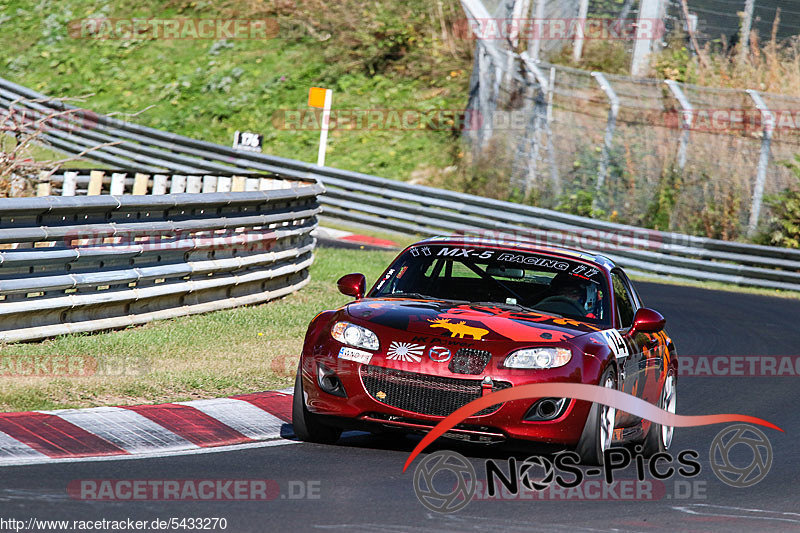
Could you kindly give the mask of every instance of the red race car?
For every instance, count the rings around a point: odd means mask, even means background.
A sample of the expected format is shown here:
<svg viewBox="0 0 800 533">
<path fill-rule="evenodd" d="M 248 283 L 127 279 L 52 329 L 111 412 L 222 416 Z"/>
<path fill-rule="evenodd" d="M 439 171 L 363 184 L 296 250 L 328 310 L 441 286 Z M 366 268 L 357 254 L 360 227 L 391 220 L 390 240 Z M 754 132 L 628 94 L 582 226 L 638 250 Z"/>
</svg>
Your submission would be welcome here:
<svg viewBox="0 0 800 533">
<path fill-rule="evenodd" d="M 295 433 L 300 440 L 333 444 L 345 429 L 426 431 L 456 409 L 487 393 L 529 383 L 564 382 L 592 384 L 619 389 L 675 413 L 677 364 L 676 350 L 664 329 L 665 319 L 657 312 L 646 308 L 626 275 L 607 258 L 569 249 L 540 247 L 531 243 L 440 236 L 411 245 L 398 256 L 368 293 L 364 275 L 352 273 L 339 279 L 338 289 L 356 300 L 336 310 L 322 311 L 309 325 L 295 384 L 293 422 Z M 550 397 L 512 401 L 485 409 L 456 426 L 445 436 L 484 443 L 512 440 L 530 441 L 577 450 L 585 464 L 602 464 L 603 451 L 615 443 L 640 443 L 646 456 L 669 448 L 673 430 L 601 405 L 564 398 Z"/>
</svg>

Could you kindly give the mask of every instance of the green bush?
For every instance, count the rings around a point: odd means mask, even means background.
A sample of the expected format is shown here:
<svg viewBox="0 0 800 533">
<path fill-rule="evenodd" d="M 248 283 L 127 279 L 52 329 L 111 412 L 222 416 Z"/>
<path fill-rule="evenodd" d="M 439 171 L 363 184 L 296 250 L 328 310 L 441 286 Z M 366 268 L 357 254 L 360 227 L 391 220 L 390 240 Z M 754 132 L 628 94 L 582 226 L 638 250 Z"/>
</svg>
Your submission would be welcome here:
<svg viewBox="0 0 800 533">
<path fill-rule="evenodd" d="M 761 242 L 768 244 L 791 248 L 800 248 L 800 154 L 795 157 L 795 161 L 785 163 L 794 173 L 798 180 L 798 184 L 787 188 L 774 196 L 767 197 L 766 202 L 772 212 L 766 234 L 762 235 Z"/>
</svg>

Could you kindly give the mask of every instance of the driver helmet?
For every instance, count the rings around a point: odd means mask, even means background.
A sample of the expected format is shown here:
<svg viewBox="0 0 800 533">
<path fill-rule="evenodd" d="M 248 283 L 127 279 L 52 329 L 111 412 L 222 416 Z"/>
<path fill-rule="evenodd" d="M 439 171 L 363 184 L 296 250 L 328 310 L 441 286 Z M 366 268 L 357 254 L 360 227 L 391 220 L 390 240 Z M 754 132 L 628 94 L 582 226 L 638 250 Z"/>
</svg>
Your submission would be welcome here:
<svg viewBox="0 0 800 533">
<path fill-rule="evenodd" d="M 553 279 L 550 284 L 550 290 L 553 295 L 566 297 L 574 301 L 588 313 L 593 312 L 598 302 L 598 290 L 596 285 L 590 281 L 584 280 L 566 273 L 559 273 Z"/>
</svg>

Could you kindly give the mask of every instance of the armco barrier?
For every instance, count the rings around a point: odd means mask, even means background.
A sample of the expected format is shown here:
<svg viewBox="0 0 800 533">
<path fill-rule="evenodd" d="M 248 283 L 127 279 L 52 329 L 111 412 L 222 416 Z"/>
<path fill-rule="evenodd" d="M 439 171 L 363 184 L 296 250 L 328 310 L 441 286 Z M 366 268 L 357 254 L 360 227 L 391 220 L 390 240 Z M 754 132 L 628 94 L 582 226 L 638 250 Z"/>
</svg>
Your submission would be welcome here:
<svg viewBox="0 0 800 533">
<path fill-rule="evenodd" d="M 267 301 L 293 292 L 308 283 L 315 241 L 312 235 L 320 208 L 316 197 L 324 190 L 317 181 L 283 181 L 273 177 L 270 190 L 166 194 L 151 187 L 134 195 L 49 196 L 0 199 L 0 341 L 9 342 L 39 339 L 61 334 L 106 329 Z M 260 175 L 215 175 L 216 182 L 263 183 Z M 167 188 L 173 176 L 164 176 Z"/>
<path fill-rule="evenodd" d="M 800 250 L 762 246 L 649 230 L 455 192 L 416 185 L 264 154 L 241 151 L 78 110 L 60 102 L 39 102 L 21 101 L 14 105 L 30 112 L 47 114 L 67 109 L 75 110 L 74 116 L 62 117 L 67 124 L 64 128 L 52 127 L 43 132 L 42 138 L 54 147 L 75 154 L 103 143 L 120 142 L 114 146 L 107 146 L 88 154 L 92 159 L 115 166 L 135 166 L 151 173 L 168 171 L 201 176 L 206 173 L 255 171 L 276 173 L 295 179 L 318 179 L 325 185 L 327 191 L 320 199 L 327 217 L 363 223 L 382 228 L 425 235 L 456 232 L 522 236 L 545 242 L 576 243 L 579 247 L 600 252 L 632 270 L 661 275 L 723 282 L 758 287 L 800 291 Z M 0 106 L 9 106 L 16 99 L 46 99 L 43 95 L 0 78 Z"/>
</svg>

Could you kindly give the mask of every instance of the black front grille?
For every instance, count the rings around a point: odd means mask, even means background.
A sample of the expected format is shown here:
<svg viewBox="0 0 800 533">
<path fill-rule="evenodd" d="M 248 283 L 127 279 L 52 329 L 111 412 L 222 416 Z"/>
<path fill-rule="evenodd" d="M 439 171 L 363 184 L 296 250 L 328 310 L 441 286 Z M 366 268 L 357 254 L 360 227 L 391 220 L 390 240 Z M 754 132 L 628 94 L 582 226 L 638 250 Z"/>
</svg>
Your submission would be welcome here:
<svg viewBox="0 0 800 533">
<path fill-rule="evenodd" d="M 482 395 L 481 381 L 434 376 L 368 365 L 361 365 L 361 378 L 368 393 L 376 400 L 387 405 L 412 412 L 435 416 L 447 416 L 459 408 Z M 503 404 L 496 404 L 480 411 L 475 415 L 485 415 L 497 411 Z M 511 383 L 496 381 L 493 384 L 493 392 L 511 387 Z"/>
<path fill-rule="evenodd" d="M 473 349 L 463 348 L 458 350 L 451 360 L 448 367 L 451 372 L 461 374 L 476 375 L 482 373 L 491 358 L 491 353 L 487 351 Z"/>
</svg>

